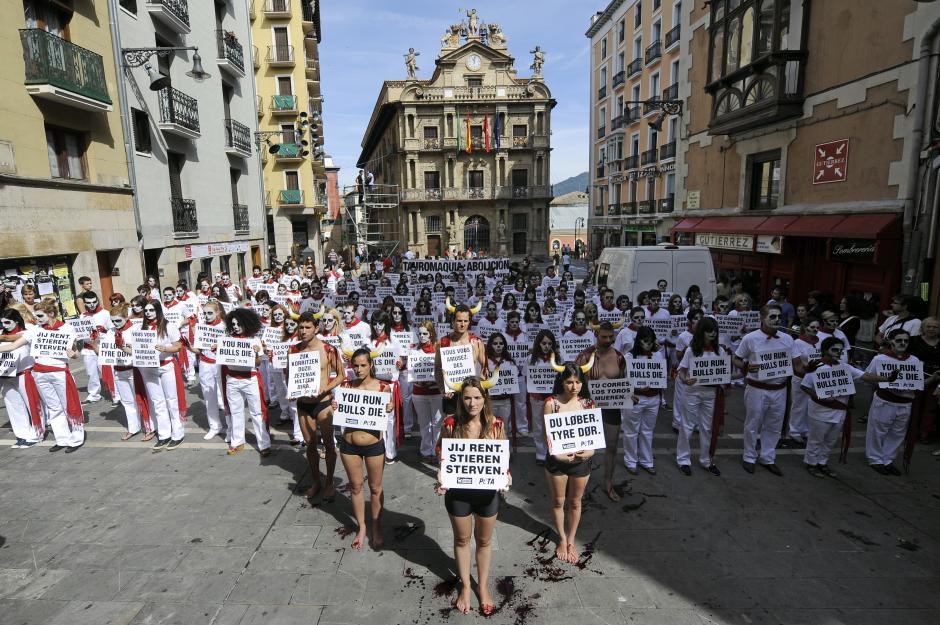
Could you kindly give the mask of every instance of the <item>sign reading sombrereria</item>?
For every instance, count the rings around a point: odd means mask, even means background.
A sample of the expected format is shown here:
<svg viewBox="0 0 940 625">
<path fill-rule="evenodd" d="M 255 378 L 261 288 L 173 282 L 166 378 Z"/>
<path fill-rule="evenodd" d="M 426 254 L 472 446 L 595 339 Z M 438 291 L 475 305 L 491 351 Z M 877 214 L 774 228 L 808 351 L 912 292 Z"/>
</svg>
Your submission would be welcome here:
<svg viewBox="0 0 940 625">
<path fill-rule="evenodd" d="M 216 360 L 219 365 L 253 368 L 255 364 L 256 351 L 254 349 L 252 340 L 248 339 L 223 336 L 219 338 L 216 351 Z"/>
<path fill-rule="evenodd" d="M 549 453 L 553 455 L 560 455 L 596 449 L 603 449 L 605 445 L 603 426 L 600 408 L 581 411 L 544 414 Z"/>
<path fill-rule="evenodd" d="M 695 379 L 695 386 L 730 384 L 732 372 L 732 360 L 730 355 L 703 354 L 699 357 L 692 356 L 687 377 Z"/>
<path fill-rule="evenodd" d="M 303 397 L 314 397 L 320 394 L 320 375 L 321 371 L 319 351 L 292 353 L 288 355 L 288 399 L 297 399 Z"/>
<path fill-rule="evenodd" d="M 509 440 L 504 440 L 442 438 L 441 469 L 442 484 L 443 488 L 493 490 L 505 489 L 508 484 L 509 456 Z"/>
<path fill-rule="evenodd" d="M 386 409 L 392 396 L 388 393 L 339 387 L 335 392 L 335 401 L 337 406 L 333 413 L 333 426 L 338 427 L 345 427 L 383 432 L 387 429 L 389 415 Z"/>
</svg>

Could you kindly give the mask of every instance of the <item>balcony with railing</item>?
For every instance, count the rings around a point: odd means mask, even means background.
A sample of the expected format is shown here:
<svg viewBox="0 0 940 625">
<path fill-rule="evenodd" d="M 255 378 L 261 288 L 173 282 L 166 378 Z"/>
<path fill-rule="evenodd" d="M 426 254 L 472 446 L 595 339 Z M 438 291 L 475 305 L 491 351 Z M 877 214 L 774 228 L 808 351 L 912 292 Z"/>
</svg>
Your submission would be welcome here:
<svg viewBox="0 0 940 625">
<path fill-rule="evenodd" d="M 173 223 L 173 230 L 174 234 L 177 238 L 198 236 L 198 221 L 195 200 L 176 197 L 171 197 L 170 199 Z"/>
<path fill-rule="evenodd" d="M 674 101 L 678 99 L 678 94 L 679 86 L 678 82 L 669 85 L 666 89 L 663 90 L 663 100 L 670 101 Z"/>
<path fill-rule="evenodd" d="M 653 97 L 649 100 L 643 104 L 643 116 L 647 116 L 652 114 L 657 113 L 662 110 L 658 98 Z"/>
<path fill-rule="evenodd" d="M 625 158 L 624 161 L 624 170 L 630 170 L 637 169 L 639 165 L 639 155 L 635 154 Z"/>
<path fill-rule="evenodd" d="M 271 113 L 275 115 L 285 114 L 288 115 L 297 115 L 299 111 L 298 108 L 298 97 L 295 95 L 271 95 Z"/>
<path fill-rule="evenodd" d="M 257 115 L 259 118 L 264 116 L 264 105 L 262 96 L 258 95 L 257 97 L 256 106 Z"/>
<path fill-rule="evenodd" d="M 605 85 L 601 87 L 600 87 L 598 91 L 598 100 L 601 100 L 607 97 L 607 86 Z"/>
<path fill-rule="evenodd" d="M 422 87 L 416 96 L 423 101 L 472 100 L 511 100 L 528 99 L 533 97 L 527 90 L 527 86 L 515 85 L 507 86 L 488 86 L 474 87 L 464 86 L 442 87 Z"/>
<path fill-rule="evenodd" d="M 614 74 L 612 81 L 612 88 L 616 89 L 624 84 L 626 79 L 625 70 L 621 70 Z"/>
<path fill-rule="evenodd" d="M 605 166 L 604 164 L 600 164 L 596 166 L 596 178 L 601 178 L 605 177 Z"/>
<path fill-rule="evenodd" d="M 674 210 L 674 202 L 675 200 L 674 195 L 667 198 L 662 199 L 658 201 L 658 213 L 672 213 Z"/>
<path fill-rule="evenodd" d="M 628 122 L 631 125 L 638 122 L 641 117 L 641 108 L 639 105 L 635 105 L 627 110 Z"/>
<path fill-rule="evenodd" d="M 187 0 L 147 0 L 147 11 L 154 18 L 170 29 L 179 34 L 187 34 L 191 32 L 188 5 Z"/>
<path fill-rule="evenodd" d="M 108 94 L 102 56 L 40 29 L 21 29 L 20 35 L 25 65 L 25 82 L 27 93 L 33 96 L 54 101 L 88 111 L 112 111 L 112 102 Z"/>
<path fill-rule="evenodd" d="M 662 42 L 658 39 L 646 48 L 645 59 L 647 65 L 648 65 L 658 60 L 662 57 Z"/>
<path fill-rule="evenodd" d="M 256 70 L 261 68 L 261 57 L 257 46 L 252 46 L 252 56 L 253 66 Z"/>
<path fill-rule="evenodd" d="M 660 160 L 674 159 L 676 155 L 677 144 L 675 138 L 673 140 L 667 143 L 660 147 Z"/>
<path fill-rule="evenodd" d="M 309 27 L 313 26 L 316 20 L 315 14 L 312 3 L 314 0 L 301 0 L 301 7 L 302 19 L 305 27 Z"/>
<path fill-rule="evenodd" d="M 643 59 L 639 57 L 630 62 L 630 63 L 627 67 L 627 76 L 631 77 L 641 72 L 643 65 Z"/>
<path fill-rule="evenodd" d="M 235 77 L 240 78 L 245 76 L 244 54 L 242 45 L 238 42 L 237 37 L 234 32 L 223 30 L 216 30 L 217 48 L 217 66 L 222 70 L 227 72 Z"/>
<path fill-rule="evenodd" d="M 251 133 L 248 127 L 233 119 L 225 119 L 224 124 L 226 143 L 225 148 L 227 153 L 234 156 L 246 157 L 251 155 Z"/>
<path fill-rule="evenodd" d="M 511 139 L 511 148 L 520 149 L 524 149 L 529 147 L 529 136 L 513 136 Z"/>
<path fill-rule="evenodd" d="M 167 87 L 159 91 L 159 99 L 160 121 L 158 126 L 165 132 L 190 139 L 196 139 L 201 135 L 199 118 L 198 105 L 196 99 L 172 87 Z"/>
<path fill-rule="evenodd" d="M 300 144 L 289 141 L 284 141 L 278 144 L 279 148 L 277 152 L 274 154 L 276 162 L 300 162 L 303 158 L 303 150 Z"/>
<path fill-rule="evenodd" d="M 445 201 L 462 200 L 526 199 L 545 198 L 550 197 L 551 187 L 544 185 L 536 185 L 532 186 L 515 186 L 444 188 L 407 189 L 401 191 L 400 198 L 402 202 Z"/>
<path fill-rule="evenodd" d="M 304 195 L 303 190 L 297 189 L 283 189 L 279 191 L 278 200 L 279 205 L 290 206 L 304 206 Z"/>
<path fill-rule="evenodd" d="M 678 43 L 680 39 L 681 31 L 681 25 L 677 25 L 668 31 L 665 35 L 665 49 L 668 50 Z"/>
<path fill-rule="evenodd" d="M 611 132 L 623 129 L 625 125 L 625 117 L 621 114 L 611 119 Z"/>
<path fill-rule="evenodd" d="M 638 202 L 638 214 L 644 215 L 653 214 L 655 211 L 656 200 L 646 200 Z"/>
<path fill-rule="evenodd" d="M 658 159 L 658 149 L 655 147 L 644 151 L 641 155 L 641 165 L 645 166 L 656 163 Z"/>
<path fill-rule="evenodd" d="M 291 5 L 290 0 L 265 0 L 263 11 L 266 18 L 291 18 Z"/>
<path fill-rule="evenodd" d="M 235 233 L 241 235 L 248 234 L 250 230 L 250 223 L 248 205 L 233 203 L 233 217 Z"/>
<path fill-rule="evenodd" d="M 622 203 L 622 209 L 621 214 L 625 216 L 632 216 L 637 214 L 637 201 L 629 201 Z"/>
<path fill-rule="evenodd" d="M 612 203 L 608 205 L 608 209 L 607 216 L 619 216 L 621 213 L 621 205 L 618 203 Z"/>
<path fill-rule="evenodd" d="M 268 64 L 273 67 L 291 67 L 295 64 L 294 49 L 292 45 L 273 45 L 268 46 L 267 57 Z"/>
<path fill-rule="evenodd" d="M 600 139 L 606 136 L 606 125 L 601 125 L 597 130 L 597 138 Z"/>
</svg>

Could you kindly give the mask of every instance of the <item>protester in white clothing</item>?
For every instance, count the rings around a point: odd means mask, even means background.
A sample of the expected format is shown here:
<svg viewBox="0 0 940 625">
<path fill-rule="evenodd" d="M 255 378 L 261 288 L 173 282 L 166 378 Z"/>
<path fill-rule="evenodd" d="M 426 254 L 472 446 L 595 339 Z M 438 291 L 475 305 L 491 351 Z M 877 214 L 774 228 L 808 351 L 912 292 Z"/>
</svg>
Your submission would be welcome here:
<svg viewBox="0 0 940 625">
<path fill-rule="evenodd" d="M 34 361 L 30 354 L 30 345 L 25 343 L 11 351 L 0 354 L 0 392 L 16 440 L 11 447 L 15 449 L 31 448 L 41 441 L 44 432 L 38 391 L 32 372 Z M 22 315 L 14 308 L 5 308 L 0 317 L 3 335 L 15 339 L 26 331 L 26 326 Z"/>
<path fill-rule="evenodd" d="M 225 436 L 227 430 L 220 417 L 220 407 L 224 405 L 224 399 L 222 394 L 221 369 L 217 363 L 216 348 L 199 348 L 194 345 L 193 351 L 199 361 L 199 382 L 205 404 L 209 431 L 204 436 L 204 440 L 210 440 L 221 433 Z M 224 331 L 224 315 L 220 304 L 214 300 L 206 303 L 202 309 L 205 325 L 214 328 L 218 328 Z"/>
<path fill-rule="evenodd" d="M 638 465 L 652 475 L 656 474 L 652 449 L 653 434 L 660 408 L 662 389 L 656 388 L 634 388 L 634 406 L 624 412 L 623 438 L 624 450 L 624 463 L 629 473 L 636 475 Z M 637 329 L 635 341 L 626 359 L 652 359 L 666 361 L 663 352 L 658 349 L 655 334 L 652 329 L 642 326 Z"/>
<path fill-rule="evenodd" d="M 221 376 L 225 401 L 227 410 L 228 430 L 227 441 L 229 445 L 227 455 L 234 456 L 243 450 L 245 446 L 246 416 L 246 404 L 248 416 L 252 422 L 258 448 L 262 457 L 270 456 L 271 439 L 268 421 L 267 410 L 259 367 L 262 361 L 263 344 L 258 336 L 262 328 L 261 320 L 253 311 L 243 308 L 238 308 L 227 314 L 225 322 L 227 335 L 234 338 L 247 340 L 251 348 L 255 353 L 254 361 L 248 365 L 231 366 L 227 365 L 222 366 Z"/>
</svg>

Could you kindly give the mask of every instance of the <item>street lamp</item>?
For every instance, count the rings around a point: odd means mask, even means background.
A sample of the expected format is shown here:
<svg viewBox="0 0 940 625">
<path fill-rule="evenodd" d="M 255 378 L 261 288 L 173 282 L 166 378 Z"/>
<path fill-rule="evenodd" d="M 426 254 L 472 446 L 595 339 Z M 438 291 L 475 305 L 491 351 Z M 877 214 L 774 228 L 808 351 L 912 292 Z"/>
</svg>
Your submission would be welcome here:
<svg viewBox="0 0 940 625">
<path fill-rule="evenodd" d="M 641 101 L 628 101 L 624 102 L 624 106 L 643 105 L 648 108 L 659 108 L 659 112 L 656 118 L 648 124 L 653 130 L 660 131 L 665 120 L 669 116 L 680 115 L 683 107 L 683 101 L 679 100 L 663 100 L 654 98 L 649 100 Z"/>
<path fill-rule="evenodd" d="M 137 48 L 125 48 L 121 50 L 125 67 L 131 68 L 144 66 L 150 80 L 150 90 L 158 91 L 170 85 L 170 77 L 161 75 L 155 71 L 149 61 L 152 56 L 166 57 L 177 51 L 194 50 L 192 70 L 185 74 L 199 82 L 211 77 L 203 68 L 200 55 L 198 53 L 198 47 L 192 46 L 174 46 L 172 47 Z"/>
<path fill-rule="evenodd" d="M 577 251 L 578 246 L 579 236 L 579 229 L 585 225 L 585 217 L 577 217 L 575 223 L 575 241 L 574 246 Z"/>
</svg>

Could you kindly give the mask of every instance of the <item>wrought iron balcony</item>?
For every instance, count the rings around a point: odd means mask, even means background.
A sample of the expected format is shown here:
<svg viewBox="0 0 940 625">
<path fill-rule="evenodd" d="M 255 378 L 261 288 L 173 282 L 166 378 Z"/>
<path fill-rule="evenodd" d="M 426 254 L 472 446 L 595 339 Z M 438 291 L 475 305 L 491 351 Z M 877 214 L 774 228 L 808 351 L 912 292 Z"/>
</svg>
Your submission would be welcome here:
<svg viewBox="0 0 940 625">
<path fill-rule="evenodd" d="M 598 139 L 603 138 L 606 134 L 606 127 L 607 126 L 603 125 L 597 129 L 597 137 Z"/>
<path fill-rule="evenodd" d="M 678 94 L 679 86 L 678 81 L 668 86 L 663 92 L 663 100 L 669 101 L 678 99 Z"/>
<path fill-rule="evenodd" d="M 604 86 L 600 87 L 598 91 L 598 100 L 604 99 L 607 95 L 607 88 L 605 84 Z"/>
<path fill-rule="evenodd" d="M 218 53 L 217 64 L 221 69 L 227 71 L 236 77 L 241 77 L 245 76 L 244 55 L 242 46 L 238 41 L 234 33 L 230 31 L 221 30 L 217 30 L 217 49 Z"/>
<path fill-rule="evenodd" d="M 302 206 L 304 203 L 304 199 L 303 191 L 299 189 L 280 189 L 278 199 L 280 205 L 297 206 Z"/>
<path fill-rule="evenodd" d="M 291 17 L 291 13 L 290 0 L 265 0 L 263 12 L 266 17 L 271 18 L 287 18 Z"/>
<path fill-rule="evenodd" d="M 679 42 L 681 33 L 681 25 L 677 25 L 665 34 L 665 49 L 670 49 L 674 45 Z"/>
<path fill-rule="evenodd" d="M 632 155 L 624 159 L 624 169 L 627 170 L 637 169 L 639 165 L 639 155 Z"/>
<path fill-rule="evenodd" d="M 446 200 L 466 200 L 521 199 L 544 198 L 550 197 L 551 189 L 548 185 L 536 185 L 532 186 L 518 186 L 480 187 L 403 189 L 400 196 L 402 202 L 414 202 Z"/>
<path fill-rule="evenodd" d="M 25 84 L 30 95 L 55 101 L 89 111 L 112 111 L 112 102 L 108 94 L 102 56 L 40 29 L 21 29 L 20 35 L 25 65 Z"/>
<path fill-rule="evenodd" d="M 627 76 L 631 77 L 640 72 L 643 66 L 643 59 L 639 57 L 630 62 L 630 63 L 627 67 Z"/>
<path fill-rule="evenodd" d="M 599 164 L 596 168 L 596 178 L 603 178 L 605 175 L 605 165 L 603 164 Z"/>
<path fill-rule="evenodd" d="M 672 213 L 674 210 L 674 196 L 670 196 L 670 197 L 659 200 L 659 204 L 658 208 L 660 213 Z"/>
<path fill-rule="evenodd" d="M 187 236 L 198 235 L 198 221 L 195 200 L 176 197 L 171 197 L 170 199 L 173 222 L 174 234 L 178 236 Z"/>
<path fill-rule="evenodd" d="M 637 201 L 630 201 L 622 204 L 622 215 L 637 215 Z"/>
<path fill-rule="evenodd" d="M 315 17 L 315 13 L 312 4 L 313 0 L 301 0 L 302 16 L 302 21 L 307 23 L 311 25 L 316 21 Z"/>
<path fill-rule="evenodd" d="M 621 213 L 621 205 L 618 203 L 612 203 L 608 205 L 608 209 L 607 216 L 619 216 Z"/>
<path fill-rule="evenodd" d="M 659 100 L 655 97 L 643 104 L 643 117 L 654 113 L 657 113 L 662 110 L 659 104 Z"/>
<path fill-rule="evenodd" d="M 661 58 L 662 54 L 662 42 L 658 40 L 652 43 L 649 47 L 647 47 L 645 56 L 646 64 L 648 65 Z"/>
<path fill-rule="evenodd" d="M 483 137 L 471 137 L 471 146 L 473 150 L 485 150 L 485 141 Z"/>
<path fill-rule="evenodd" d="M 660 149 L 660 160 L 665 160 L 675 158 L 676 154 L 677 144 L 675 140 L 673 140 L 668 143 L 664 144 Z"/>
<path fill-rule="evenodd" d="M 625 119 L 624 115 L 619 115 L 616 117 L 612 118 L 611 123 L 611 130 L 612 132 L 616 130 L 620 129 L 624 127 L 625 123 L 624 124 Z"/>
<path fill-rule="evenodd" d="M 248 205 L 233 203 L 233 213 L 234 229 L 237 234 L 247 234 L 250 229 L 250 223 Z"/>
<path fill-rule="evenodd" d="M 172 87 L 167 87 L 159 91 L 160 122 L 159 127 L 166 132 L 192 139 L 198 138 L 200 134 L 200 127 L 197 100 Z"/>
<path fill-rule="evenodd" d="M 274 66 L 293 66 L 295 61 L 294 54 L 294 49 L 292 45 L 280 46 L 268 46 L 267 59 L 269 65 Z"/>
<path fill-rule="evenodd" d="M 298 112 L 298 99 L 296 95 L 273 95 L 271 102 L 271 110 L 272 114 L 292 114 L 296 115 Z"/>
<path fill-rule="evenodd" d="M 645 166 L 656 163 L 658 159 L 658 149 L 654 147 L 643 152 L 641 156 L 641 165 Z"/>
<path fill-rule="evenodd" d="M 627 114 L 630 125 L 639 121 L 641 117 L 641 109 L 639 104 L 628 109 Z"/>
<path fill-rule="evenodd" d="M 233 119 L 225 119 L 224 124 L 226 139 L 226 153 L 242 156 L 247 156 L 251 154 L 251 134 L 248 127 Z"/>
<path fill-rule="evenodd" d="M 613 76 L 612 83 L 612 88 L 615 89 L 619 86 L 623 85 L 625 82 L 625 78 L 626 78 L 624 70 L 620 70 Z"/>
<path fill-rule="evenodd" d="M 653 214 L 654 212 L 656 201 L 654 200 L 646 200 L 638 202 L 638 214 Z"/>
<path fill-rule="evenodd" d="M 274 154 L 276 161 L 281 162 L 299 161 L 303 158 L 301 145 L 288 141 L 279 143 L 279 150 Z"/>
<path fill-rule="evenodd" d="M 149 14 L 177 33 L 182 34 L 187 34 L 191 32 L 187 0 L 147 0 L 147 10 Z"/>
</svg>

